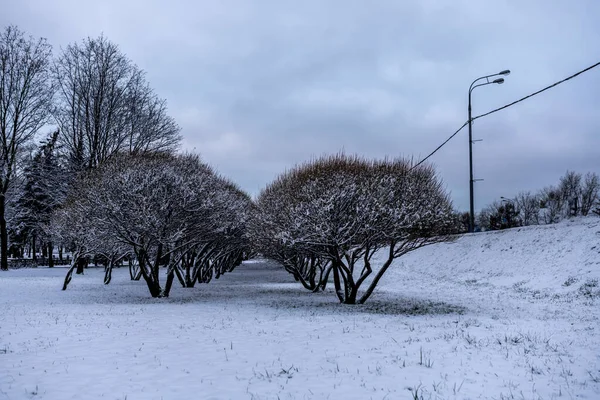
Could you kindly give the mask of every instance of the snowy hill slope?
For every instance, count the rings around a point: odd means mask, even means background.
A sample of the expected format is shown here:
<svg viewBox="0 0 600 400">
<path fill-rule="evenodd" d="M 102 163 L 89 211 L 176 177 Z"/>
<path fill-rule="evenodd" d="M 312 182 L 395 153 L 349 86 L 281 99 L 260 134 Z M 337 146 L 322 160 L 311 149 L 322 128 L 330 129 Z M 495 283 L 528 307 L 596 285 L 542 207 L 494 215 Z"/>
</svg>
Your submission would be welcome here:
<svg viewBox="0 0 600 400">
<path fill-rule="evenodd" d="M 383 288 L 394 291 L 394 282 L 411 277 L 422 280 L 426 277 L 433 278 L 430 282 L 447 285 L 452 284 L 468 287 L 490 287 L 503 288 L 508 292 L 527 294 L 533 297 L 551 297 L 565 300 L 599 294 L 600 287 L 595 286 L 600 278 L 600 218 L 590 217 L 564 221 L 558 224 L 526 227 L 464 235 L 454 242 L 434 245 L 420 249 L 399 259 L 384 279 Z"/>
</svg>

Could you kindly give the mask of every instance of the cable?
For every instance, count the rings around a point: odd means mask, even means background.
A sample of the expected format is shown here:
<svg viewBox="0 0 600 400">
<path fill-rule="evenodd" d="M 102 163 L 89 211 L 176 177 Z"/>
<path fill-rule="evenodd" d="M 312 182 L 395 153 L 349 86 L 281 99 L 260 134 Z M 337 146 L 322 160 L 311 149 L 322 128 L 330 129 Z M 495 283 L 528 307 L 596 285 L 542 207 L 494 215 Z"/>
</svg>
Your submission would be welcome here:
<svg viewBox="0 0 600 400">
<path fill-rule="evenodd" d="M 600 62 L 597 63 L 566 78 L 529 95 L 526 96 L 520 99 L 508 104 L 488 112 L 472 118 L 473 121 L 477 119 L 494 113 L 509 107 L 523 101 L 527 99 L 543 92 L 567 81 L 600 65 Z"/>
<path fill-rule="evenodd" d="M 497 112 L 514 105 L 536 95 L 541 93 L 580 75 L 600 65 L 600 62 L 597 63 L 574 74 L 564 79 L 546 87 L 540 90 L 530 94 L 522 98 L 498 108 L 472 118 L 471 122 L 472 121 Z M 409 172 L 416 168 L 423 163 L 432 156 L 438 151 L 461 131 L 470 122 L 467 121 L 456 131 L 447 139 L 432 152 L 412 167 Z"/>
<path fill-rule="evenodd" d="M 432 152 L 427 156 L 410 168 L 409 172 L 413 170 L 423 163 L 429 158 L 432 156 L 447 143 L 459 133 L 464 127 L 468 125 L 468 121 L 467 121 L 447 139 Z"/>
</svg>

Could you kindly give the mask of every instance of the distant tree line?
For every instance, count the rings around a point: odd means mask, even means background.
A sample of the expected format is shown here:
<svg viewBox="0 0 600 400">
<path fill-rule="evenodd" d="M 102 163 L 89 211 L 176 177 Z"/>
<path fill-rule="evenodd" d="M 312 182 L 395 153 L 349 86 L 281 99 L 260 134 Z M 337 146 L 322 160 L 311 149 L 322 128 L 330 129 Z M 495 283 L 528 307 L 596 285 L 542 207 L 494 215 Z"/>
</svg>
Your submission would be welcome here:
<svg viewBox="0 0 600 400">
<path fill-rule="evenodd" d="M 577 216 L 586 216 L 590 214 L 600 215 L 600 177 L 595 173 L 589 172 L 584 174 L 568 170 L 565 175 L 560 178 L 558 185 L 545 187 L 536 193 L 525 191 L 519 193 L 513 198 L 503 198 L 483 208 L 477 216 L 477 225 L 484 230 L 496 230 L 522 226 L 556 223 L 566 218 Z"/>
</svg>

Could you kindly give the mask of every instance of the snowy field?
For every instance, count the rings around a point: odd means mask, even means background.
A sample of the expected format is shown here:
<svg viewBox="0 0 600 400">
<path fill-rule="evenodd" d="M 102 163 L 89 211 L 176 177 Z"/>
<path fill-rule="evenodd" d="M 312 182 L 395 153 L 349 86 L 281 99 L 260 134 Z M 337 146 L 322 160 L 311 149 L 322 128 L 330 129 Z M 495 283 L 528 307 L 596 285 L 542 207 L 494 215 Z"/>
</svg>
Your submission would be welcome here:
<svg viewBox="0 0 600 400">
<path fill-rule="evenodd" d="M 115 269 L 111 285 L 102 285 L 102 269 L 89 269 L 84 276 L 75 276 L 67 292 L 60 291 L 65 268 L 23 269 L 0 273 L 0 399 L 415 399 L 600 399 L 600 219 L 589 218 L 553 225 L 467 235 L 453 243 L 430 246 L 398 260 L 384 277 L 379 288 L 365 306 L 341 306 L 332 292 L 310 294 L 273 263 L 259 260 L 248 262 L 219 280 L 191 289 L 173 288 L 170 299 L 151 299 L 143 282 L 130 282 L 127 269 Z"/>
</svg>

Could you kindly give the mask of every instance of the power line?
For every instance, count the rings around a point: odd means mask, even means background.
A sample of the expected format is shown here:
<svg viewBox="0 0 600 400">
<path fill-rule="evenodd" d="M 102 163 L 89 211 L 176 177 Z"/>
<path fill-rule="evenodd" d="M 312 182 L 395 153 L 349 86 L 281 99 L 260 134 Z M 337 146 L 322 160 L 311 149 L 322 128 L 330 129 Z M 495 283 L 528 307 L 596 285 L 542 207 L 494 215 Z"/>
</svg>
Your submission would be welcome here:
<svg viewBox="0 0 600 400">
<path fill-rule="evenodd" d="M 493 110 L 475 117 L 471 120 L 475 120 L 477 119 L 494 113 L 509 107 L 525 100 L 561 84 L 600 65 L 600 62 L 597 63 L 566 78 L 529 95 L 526 96 L 513 102 Z"/>
<path fill-rule="evenodd" d="M 464 127 L 468 125 L 468 121 L 467 121 L 447 139 L 432 152 L 412 167 L 409 171 L 409 172 L 416 168 L 423 163 L 429 158 L 432 156 L 461 131 Z"/>
<path fill-rule="evenodd" d="M 514 105 L 527 99 L 559 85 L 584 73 L 600 65 L 600 62 L 598 62 L 564 79 L 526 96 L 503 106 L 472 118 L 472 121 L 497 112 Z M 410 170 L 411 171 L 416 168 L 423 163 L 432 156 L 459 133 L 464 127 L 468 125 L 469 121 L 467 121 L 456 131 L 447 139 L 432 152 L 412 167 Z"/>
</svg>

